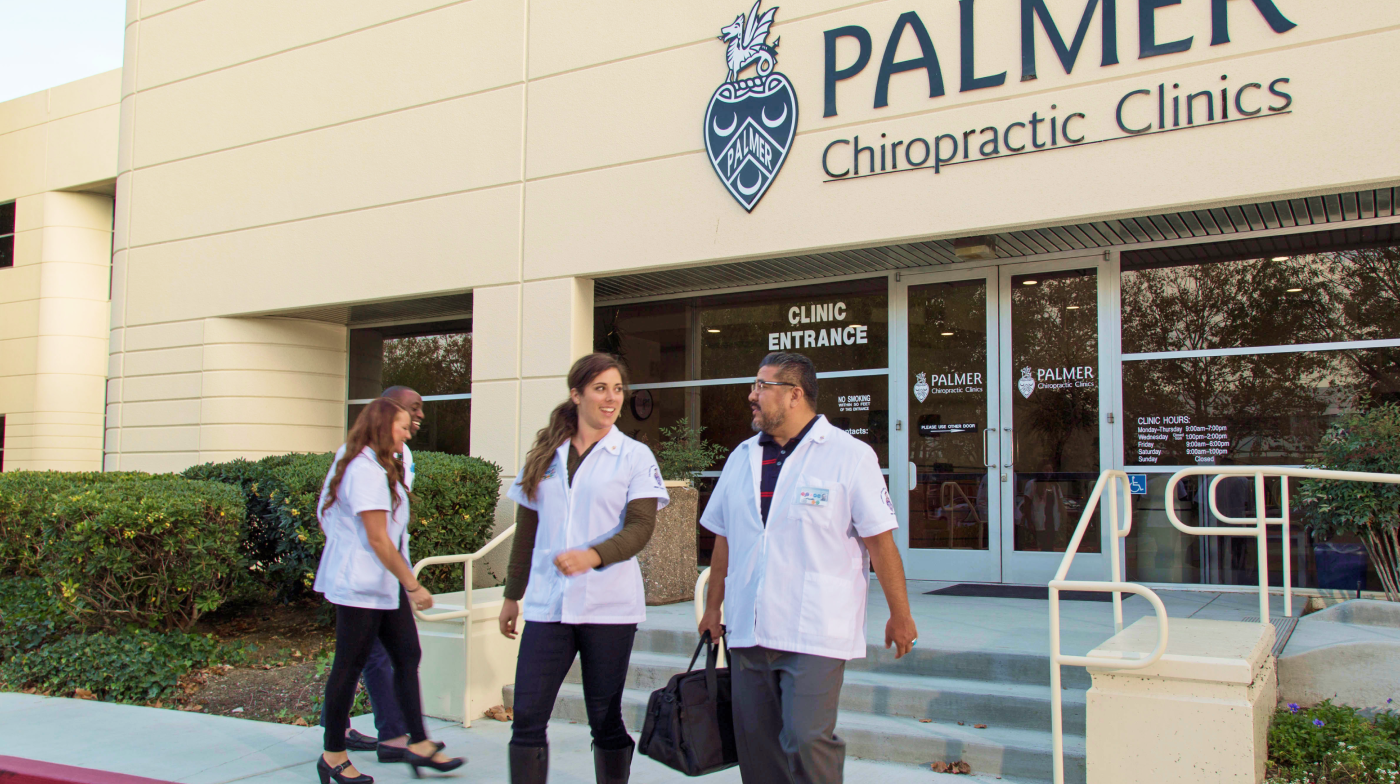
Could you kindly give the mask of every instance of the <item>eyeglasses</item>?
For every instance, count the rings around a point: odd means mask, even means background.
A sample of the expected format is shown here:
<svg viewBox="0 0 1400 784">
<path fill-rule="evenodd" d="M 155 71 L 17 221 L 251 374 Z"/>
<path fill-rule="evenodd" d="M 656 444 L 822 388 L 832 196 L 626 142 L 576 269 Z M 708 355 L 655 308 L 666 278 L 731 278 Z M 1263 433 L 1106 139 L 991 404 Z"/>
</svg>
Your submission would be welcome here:
<svg viewBox="0 0 1400 784">
<path fill-rule="evenodd" d="M 756 392 L 760 391 L 766 387 L 783 387 L 781 386 L 795 387 L 799 385 L 787 382 L 777 382 L 758 379 L 752 384 L 752 390 Z"/>
</svg>

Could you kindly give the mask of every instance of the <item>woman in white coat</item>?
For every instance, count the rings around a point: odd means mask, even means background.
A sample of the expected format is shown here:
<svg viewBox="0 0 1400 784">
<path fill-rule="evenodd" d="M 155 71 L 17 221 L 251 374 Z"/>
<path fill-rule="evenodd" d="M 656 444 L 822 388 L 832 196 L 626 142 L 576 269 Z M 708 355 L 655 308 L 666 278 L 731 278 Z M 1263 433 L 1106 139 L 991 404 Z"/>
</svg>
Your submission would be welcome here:
<svg viewBox="0 0 1400 784">
<path fill-rule="evenodd" d="M 521 617 L 525 620 L 516 670 L 513 731 L 509 752 L 512 784 L 544 784 L 548 770 L 547 723 L 562 683 L 577 654 L 581 659 L 584 698 L 593 740 L 596 781 L 600 784 L 625 784 L 635 746 L 622 721 L 621 704 L 636 625 L 645 619 L 644 586 L 636 556 L 651 537 L 657 511 L 669 501 L 660 472 L 650 449 L 614 427 L 626 394 L 625 370 L 614 357 L 594 353 L 575 362 L 568 376 L 569 398 L 552 412 L 548 425 L 541 430 L 508 494 L 519 506 L 500 623 L 501 633 L 514 640 Z"/>
<path fill-rule="evenodd" d="M 367 405 L 353 424 L 342 454 L 333 462 L 316 509 L 326 539 L 313 588 L 336 607 L 336 643 L 334 660 L 327 680 L 323 710 L 324 752 L 316 767 L 321 784 L 372 784 L 373 779 L 356 771 L 346 755 L 346 733 L 357 681 L 376 639 L 382 642 L 393 665 L 395 694 L 409 730 L 409 743 L 402 760 L 410 765 L 416 778 L 420 766 L 445 772 L 461 766 L 465 760 L 441 755 L 442 744 L 427 740 L 422 714 L 418 669 L 421 653 L 411 607 L 431 608 L 433 598 L 414 577 L 408 557 L 409 500 L 402 467 L 396 457 L 410 433 L 410 413 L 391 400 L 380 398 Z"/>
</svg>

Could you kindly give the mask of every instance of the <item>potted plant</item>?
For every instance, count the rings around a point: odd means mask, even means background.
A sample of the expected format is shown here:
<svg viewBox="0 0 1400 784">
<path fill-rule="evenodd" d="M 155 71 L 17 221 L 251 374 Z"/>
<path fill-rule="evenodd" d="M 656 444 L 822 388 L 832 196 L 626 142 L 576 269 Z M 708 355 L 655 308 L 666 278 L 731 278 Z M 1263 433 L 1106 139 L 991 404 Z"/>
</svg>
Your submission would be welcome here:
<svg viewBox="0 0 1400 784">
<path fill-rule="evenodd" d="M 693 486 L 700 472 L 707 470 L 719 460 L 727 450 L 702 438 L 703 427 L 692 427 L 684 417 L 673 428 L 660 427 L 662 441 L 655 453 L 671 501 L 658 513 L 655 531 L 648 545 L 638 556 L 643 575 L 647 605 L 658 605 L 692 600 L 696 577 L 696 527 L 698 507 L 698 490 Z"/>
<path fill-rule="evenodd" d="M 1307 528 L 1318 544 L 1318 572 L 1351 572 L 1342 581 L 1355 581 L 1355 554 L 1327 546 L 1333 537 L 1351 535 L 1360 539 L 1390 601 L 1400 601 L 1400 485 L 1306 479 L 1299 482 L 1299 493 L 1307 511 Z M 1388 403 L 1346 415 L 1323 435 L 1319 447 L 1319 455 L 1311 464 L 1321 469 L 1400 474 L 1400 405 Z"/>
</svg>

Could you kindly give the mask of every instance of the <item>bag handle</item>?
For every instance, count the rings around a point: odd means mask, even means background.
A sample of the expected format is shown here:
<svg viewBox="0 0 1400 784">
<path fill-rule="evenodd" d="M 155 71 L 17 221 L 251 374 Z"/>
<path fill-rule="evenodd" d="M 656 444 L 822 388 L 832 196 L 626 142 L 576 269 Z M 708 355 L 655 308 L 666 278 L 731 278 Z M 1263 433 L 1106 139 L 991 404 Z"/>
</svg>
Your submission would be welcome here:
<svg viewBox="0 0 1400 784">
<path fill-rule="evenodd" d="M 706 651 L 705 676 L 707 691 L 711 702 L 717 701 L 718 695 L 717 666 L 719 650 L 724 649 L 726 660 L 730 657 L 727 645 L 727 634 L 722 634 L 718 645 L 713 642 L 709 630 L 703 632 L 699 643 L 687 668 L 687 672 L 692 671 L 702 649 Z"/>
</svg>

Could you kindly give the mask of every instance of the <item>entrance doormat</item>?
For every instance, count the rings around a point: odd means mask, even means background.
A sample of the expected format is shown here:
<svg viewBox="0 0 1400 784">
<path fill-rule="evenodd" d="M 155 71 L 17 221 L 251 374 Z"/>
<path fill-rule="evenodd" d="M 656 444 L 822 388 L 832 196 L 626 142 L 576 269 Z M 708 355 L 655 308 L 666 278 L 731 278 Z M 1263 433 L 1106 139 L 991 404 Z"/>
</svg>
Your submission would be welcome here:
<svg viewBox="0 0 1400 784">
<path fill-rule="evenodd" d="M 1049 587 L 1015 585 L 962 583 L 927 592 L 926 595 L 977 597 L 1040 600 L 1049 601 Z M 1112 593 L 1087 591 L 1062 591 L 1058 594 L 1062 600 L 1079 601 L 1111 602 Z"/>
</svg>

